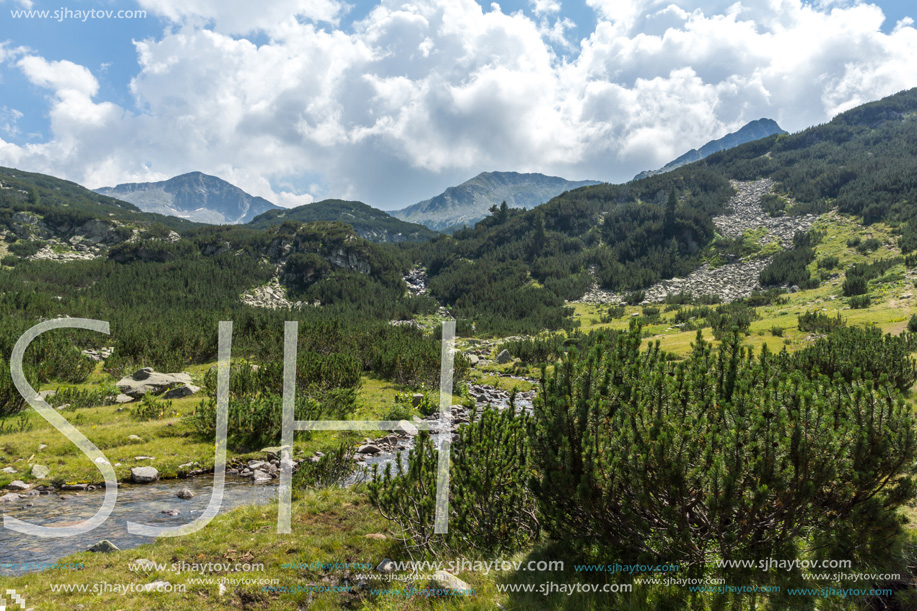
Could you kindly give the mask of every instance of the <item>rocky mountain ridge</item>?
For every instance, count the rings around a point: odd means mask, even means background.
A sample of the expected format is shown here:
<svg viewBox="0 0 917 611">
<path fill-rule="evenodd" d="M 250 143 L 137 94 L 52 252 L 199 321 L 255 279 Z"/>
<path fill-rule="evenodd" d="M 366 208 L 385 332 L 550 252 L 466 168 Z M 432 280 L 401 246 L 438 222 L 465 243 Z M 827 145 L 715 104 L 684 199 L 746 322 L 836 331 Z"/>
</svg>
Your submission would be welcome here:
<svg viewBox="0 0 917 611">
<path fill-rule="evenodd" d="M 432 198 L 390 213 L 400 219 L 421 224 L 438 231 L 450 231 L 461 226 L 472 226 L 488 215 L 491 207 L 506 202 L 509 207 L 529 209 L 544 203 L 566 191 L 600 183 L 592 180 L 578 181 L 569 181 L 563 178 L 536 173 L 498 172 L 484 172 L 457 186 L 447 188 L 444 192 Z"/>
<path fill-rule="evenodd" d="M 97 193 L 117 198 L 132 203 L 145 212 L 152 212 L 210 224 L 230 224 L 247 223 L 260 214 L 279 207 L 264 198 L 253 196 L 224 180 L 199 172 L 190 172 L 164 181 L 144 183 L 127 183 L 96 189 Z"/>
<path fill-rule="evenodd" d="M 636 175 L 633 180 L 637 180 L 670 171 L 693 162 L 703 159 L 717 152 L 735 147 L 745 143 L 764 138 L 776 134 L 787 134 L 773 119 L 763 118 L 748 123 L 738 130 L 720 138 L 708 142 L 698 149 L 692 149 L 657 170 L 650 170 L 642 172 Z"/>
</svg>

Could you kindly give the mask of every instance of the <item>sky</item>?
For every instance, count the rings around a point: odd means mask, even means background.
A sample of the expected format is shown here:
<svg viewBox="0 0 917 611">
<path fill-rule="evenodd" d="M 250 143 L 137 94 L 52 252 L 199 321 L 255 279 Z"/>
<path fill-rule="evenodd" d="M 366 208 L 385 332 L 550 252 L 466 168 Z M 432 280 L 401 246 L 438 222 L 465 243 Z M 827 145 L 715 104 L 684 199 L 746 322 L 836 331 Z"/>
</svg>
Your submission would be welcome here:
<svg viewBox="0 0 917 611">
<path fill-rule="evenodd" d="M 576 180 L 623 182 L 760 117 L 770 117 L 791 133 L 825 121 L 852 107 L 917 85 L 917 12 L 903 0 L 507 0 L 499 3 L 473 0 L 273 0 L 261 3 L 244 0 L 0 0 L 0 165 L 67 178 L 90 188 L 166 179 L 192 170 L 213 174 L 288 208 L 327 198 L 356 199 L 386 210 L 404 208 L 485 171 L 540 172 Z"/>
</svg>

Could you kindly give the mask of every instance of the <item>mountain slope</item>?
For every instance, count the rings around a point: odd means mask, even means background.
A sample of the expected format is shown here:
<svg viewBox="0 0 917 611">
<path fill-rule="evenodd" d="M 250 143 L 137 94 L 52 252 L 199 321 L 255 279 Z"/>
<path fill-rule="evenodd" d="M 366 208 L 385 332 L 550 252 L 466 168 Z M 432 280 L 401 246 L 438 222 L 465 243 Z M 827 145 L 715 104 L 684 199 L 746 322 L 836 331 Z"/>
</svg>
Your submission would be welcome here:
<svg viewBox="0 0 917 611">
<path fill-rule="evenodd" d="M 703 159 L 716 152 L 733 148 L 742 144 L 768 137 L 775 134 L 782 134 L 787 133 L 772 119 L 763 118 L 748 123 L 737 131 L 729 134 L 719 139 L 708 142 L 699 149 L 692 149 L 686 153 L 657 170 L 644 171 L 635 176 L 634 180 L 637 180 L 676 169 L 687 164 Z"/>
<path fill-rule="evenodd" d="M 325 221 L 339 221 L 351 225 L 359 236 L 374 242 L 420 242 L 428 240 L 435 236 L 436 232 L 424 226 L 403 221 L 361 202 L 330 199 L 289 209 L 274 209 L 259 215 L 247 224 L 253 228 L 262 229 L 288 221 L 308 222 Z"/>
<path fill-rule="evenodd" d="M 736 215 L 730 201 L 737 193 L 733 182 L 767 181 L 768 187 L 759 204 L 771 217 L 820 215 L 835 209 L 867 224 L 882 221 L 898 227 L 900 253 L 917 251 L 917 125 L 917 88 L 842 113 L 829 122 L 794 134 L 780 134 L 749 142 L 671 171 L 621 185 L 604 184 L 572 190 L 531 211 L 508 210 L 489 216 L 473 228 L 438 238 L 420 247 L 420 258 L 427 270 L 429 293 L 451 308 L 458 319 L 474 317 L 478 329 L 496 333 L 556 329 L 571 324 L 565 302 L 580 299 L 594 282 L 617 293 L 637 292 L 666 279 L 683 278 L 697 269 L 715 253 L 739 258 L 745 246 L 764 247 L 741 239 L 714 242 L 718 230 L 712 219 Z M 761 285 L 818 285 L 823 275 L 811 276 L 811 235 L 788 249 L 776 244 L 769 252 L 787 253 L 774 259 L 762 273 Z"/>
<path fill-rule="evenodd" d="M 0 167 L 0 208 L 15 208 L 19 210 L 33 210 L 40 214 L 50 210 L 76 217 L 94 218 L 132 222 L 158 223 L 179 231 L 195 227 L 196 223 L 184 219 L 147 212 L 128 202 L 97 193 L 70 181 L 43 174 L 27 172 L 11 168 Z"/>
<path fill-rule="evenodd" d="M 142 210 L 212 224 L 234 224 L 250 222 L 257 215 L 279 207 L 267 200 L 250 195 L 239 188 L 219 178 L 198 172 L 191 172 L 165 181 L 149 183 L 128 183 L 97 189 L 98 193 L 122 199 L 134 204 Z"/>
<path fill-rule="evenodd" d="M 390 214 L 396 217 L 408 221 L 422 224 L 432 229 L 443 230 L 456 225 L 472 226 L 488 215 L 488 209 L 504 201 L 512 208 L 533 208 L 566 191 L 584 186 L 598 184 L 597 181 L 569 181 L 565 179 L 536 173 L 521 174 L 516 172 L 484 172 L 460 185 L 448 188 L 442 194 Z"/>
</svg>

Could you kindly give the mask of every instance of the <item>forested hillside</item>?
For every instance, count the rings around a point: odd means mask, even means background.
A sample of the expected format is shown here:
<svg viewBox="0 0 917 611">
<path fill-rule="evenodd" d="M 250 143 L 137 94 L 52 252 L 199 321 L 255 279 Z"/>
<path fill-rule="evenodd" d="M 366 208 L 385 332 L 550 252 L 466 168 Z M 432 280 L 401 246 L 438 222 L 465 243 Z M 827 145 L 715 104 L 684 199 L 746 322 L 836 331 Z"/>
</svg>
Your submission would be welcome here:
<svg viewBox="0 0 917 611">
<path fill-rule="evenodd" d="M 910 90 L 839 115 L 829 123 L 791 135 L 777 135 L 740 146 L 666 173 L 621 185 L 603 184 L 572 190 L 531 211 L 494 207 L 490 216 L 473 228 L 435 239 L 419 249 L 419 258 L 429 269 L 431 294 L 454 307 L 458 317 L 471 317 L 493 331 L 556 329 L 572 325 L 563 301 L 580 298 L 594 281 L 604 288 L 622 292 L 637 291 L 663 279 L 685 275 L 702 263 L 741 248 L 741 244 L 716 242 L 712 216 L 728 213 L 724 206 L 735 192 L 729 181 L 775 180 L 774 193 L 762 202 L 773 216 L 819 213 L 834 209 L 856 215 L 866 223 L 885 221 L 898 228 L 903 252 L 917 248 L 917 172 L 917 90 Z"/>
<path fill-rule="evenodd" d="M 308 204 L 291 209 L 272 210 L 261 214 L 248 223 L 253 228 L 261 229 L 288 221 L 306 222 L 327 221 L 339 221 L 351 225 L 359 236 L 374 242 L 423 242 L 437 235 L 437 232 L 418 224 L 402 221 L 387 213 L 357 201 L 348 201 L 331 199 Z"/>
</svg>

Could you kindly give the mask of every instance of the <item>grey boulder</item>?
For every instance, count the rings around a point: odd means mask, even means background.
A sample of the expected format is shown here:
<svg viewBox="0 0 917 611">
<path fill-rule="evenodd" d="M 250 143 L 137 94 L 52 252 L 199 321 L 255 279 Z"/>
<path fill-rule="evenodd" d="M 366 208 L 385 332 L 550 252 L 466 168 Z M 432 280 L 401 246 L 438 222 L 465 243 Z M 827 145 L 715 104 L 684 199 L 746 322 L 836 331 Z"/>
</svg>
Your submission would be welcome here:
<svg viewBox="0 0 917 611">
<path fill-rule="evenodd" d="M 133 483 L 144 484 L 155 482 L 159 479 L 159 474 L 158 470 L 152 467 L 135 467 L 131 469 L 131 479 Z"/>
<path fill-rule="evenodd" d="M 182 386 L 193 386 L 191 378 L 187 373 L 162 373 L 156 372 L 151 368 L 143 368 L 132 374 L 121 379 L 117 385 L 122 394 L 135 398 L 139 398 L 148 393 L 159 395 L 174 388 Z"/>
</svg>

